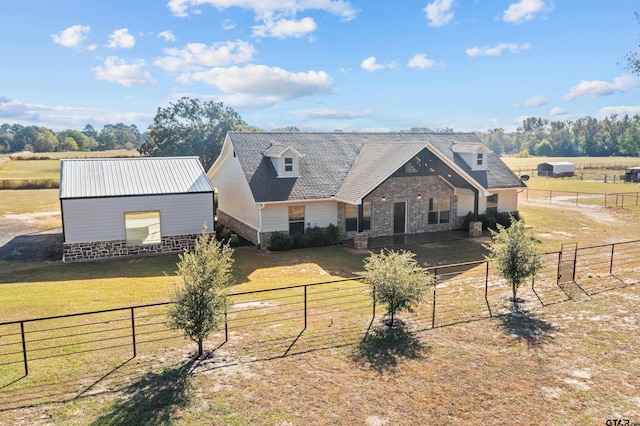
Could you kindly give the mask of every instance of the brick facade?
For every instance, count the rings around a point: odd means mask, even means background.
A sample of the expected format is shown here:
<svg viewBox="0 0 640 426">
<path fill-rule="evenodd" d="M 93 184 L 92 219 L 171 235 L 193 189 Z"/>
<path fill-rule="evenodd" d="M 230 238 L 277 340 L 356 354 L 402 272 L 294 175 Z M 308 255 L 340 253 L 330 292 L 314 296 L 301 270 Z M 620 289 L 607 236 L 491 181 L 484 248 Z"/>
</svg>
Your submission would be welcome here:
<svg viewBox="0 0 640 426">
<path fill-rule="evenodd" d="M 370 237 L 393 235 L 394 213 L 394 202 L 406 202 L 406 229 L 409 234 L 457 229 L 459 220 L 457 213 L 457 200 L 454 194 L 454 188 L 440 177 L 434 176 L 391 177 L 364 198 L 365 202 L 370 201 L 372 205 L 371 230 L 367 232 Z M 429 198 L 441 198 L 446 197 L 451 198 L 450 213 L 450 222 L 442 224 L 428 224 L 428 216 Z M 341 231 L 341 237 L 346 240 L 355 238 L 358 232 L 345 232 L 345 203 L 338 203 L 338 225 Z"/>
<path fill-rule="evenodd" d="M 128 246 L 125 240 L 103 241 L 99 242 L 67 243 L 63 243 L 63 262 L 75 262 L 91 260 L 125 257 L 131 257 L 181 252 L 186 248 L 193 249 L 199 234 L 190 234 L 188 235 L 163 236 L 160 243 Z"/>
<path fill-rule="evenodd" d="M 221 224 L 232 230 L 237 234 L 248 241 L 258 246 L 257 230 L 254 228 L 236 219 L 222 211 L 218 209 L 216 213 L 216 221 Z"/>
</svg>

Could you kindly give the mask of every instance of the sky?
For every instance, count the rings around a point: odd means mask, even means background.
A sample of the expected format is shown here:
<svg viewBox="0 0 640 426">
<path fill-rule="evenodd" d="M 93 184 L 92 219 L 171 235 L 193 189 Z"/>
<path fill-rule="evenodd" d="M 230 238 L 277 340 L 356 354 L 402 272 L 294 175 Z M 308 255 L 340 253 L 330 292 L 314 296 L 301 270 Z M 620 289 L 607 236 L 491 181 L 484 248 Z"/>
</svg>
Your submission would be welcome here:
<svg viewBox="0 0 640 426">
<path fill-rule="evenodd" d="M 120 123 L 136 125 L 142 133 L 150 126 L 157 111 L 184 96 L 221 102 L 237 111 L 248 124 L 267 130 L 294 125 L 303 131 L 397 131 L 414 127 L 460 131 L 484 131 L 497 128 L 514 131 L 526 117 L 540 117 L 555 121 L 640 114 L 640 78 L 626 70 L 625 54 L 640 50 L 640 23 L 636 17 L 640 4 L 635 0 L 182 0 L 0 0 L 2 11 L 0 22 L 0 123 L 44 126 L 56 131 Z"/>
</svg>

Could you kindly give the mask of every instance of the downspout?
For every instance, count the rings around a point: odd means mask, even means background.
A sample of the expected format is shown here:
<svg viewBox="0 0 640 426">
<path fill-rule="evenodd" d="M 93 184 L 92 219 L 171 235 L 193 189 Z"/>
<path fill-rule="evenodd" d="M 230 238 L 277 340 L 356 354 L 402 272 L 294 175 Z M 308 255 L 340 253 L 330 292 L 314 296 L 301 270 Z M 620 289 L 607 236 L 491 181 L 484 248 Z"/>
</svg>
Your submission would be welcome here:
<svg viewBox="0 0 640 426">
<path fill-rule="evenodd" d="M 264 203 L 261 203 L 257 204 L 259 211 L 259 228 L 257 234 L 257 238 L 258 248 L 261 248 L 261 242 L 262 222 L 262 210 L 265 206 L 265 204 Z"/>
</svg>

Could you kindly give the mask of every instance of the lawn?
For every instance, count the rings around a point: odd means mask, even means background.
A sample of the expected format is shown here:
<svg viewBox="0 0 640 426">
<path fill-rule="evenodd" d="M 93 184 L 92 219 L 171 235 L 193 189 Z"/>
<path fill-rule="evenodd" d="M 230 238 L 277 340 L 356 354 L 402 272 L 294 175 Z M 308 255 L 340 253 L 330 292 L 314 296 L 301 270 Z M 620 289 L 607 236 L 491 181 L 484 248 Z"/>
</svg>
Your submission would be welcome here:
<svg viewBox="0 0 640 426">
<path fill-rule="evenodd" d="M 594 276 L 598 286 L 610 283 L 611 289 L 572 302 L 557 286 L 538 284 L 543 300 L 553 301 L 543 307 L 529 289 L 524 289 L 527 313 L 512 316 L 505 312 L 507 288 L 495 283 L 489 294 L 494 315 L 487 315 L 482 286 L 442 282 L 438 295 L 437 327 L 432 329 L 430 303 L 423 304 L 415 315 L 401 314 L 411 329 L 387 335 L 376 321 L 369 333 L 365 334 L 371 318 L 369 308 L 311 316 L 308 329 L 303 331 L 300 317 L 267 324 L 256 329 L 231 329 L 230 341 L 219 347 L 223 340 L 219 333 L 207 342 L 212 356 L 194 365 L 189 359 L 195 346 L 181 339 L 140 345 L 138 357 L 131 360 L 130 350 L 121 348 L 32 362 L 33 373 L 14 383 L 0 382 L 0 424 L 236 424 L 430 424 L 442 422 L 465 424 L 603 424 L 612 417 L 640 421 L 640 403 L 635 382 L 640 373 L 636 349 L 640 308 L 638 286 L 609 276 Z M 73 264 L 7 262 L 0 264 L 0 303 L 3 320 L 100 309 L 168 300 L 175 282 L 175 255 L 146 258 Z M 268 253 L 249 246 L 236 249 L 233 292 L 350 278 L 361 269 L 366 252 L 339 247 Z M 564 242 L 578 242 L 580 247 L 639 238 L 634 223 L 640 222 L 640 212 L 619 209 L 587 208 L 521 202 L 520 210 L 545 250 L 556 250 Z M 409 246 L 424 266 L 483 259 L 481 241 L 463 241 Z M 52 203 L 57 199 L 45 189 L 32 193 Z M 28 193 L 22 203 L 16 201 L 14 209 L 26 214 Z M 14 191 L 0 192 L 0 207 Z M 464 273 L 484 278 L 484 270 L 471 270 Z M 39 208 L 49 212 L 53 205 L 45 202 Z M 310 298 L 328 297 L 311 291 Z M 345 286 L 334 283 L 332 291 Z"/>
<path fill-rule="evenodd" d="M 6 214 L 27 214 L 60 211 L 59 189 L 35 189 L 33 190 L 0 190 L 0 218 Z"/>
<path fill-rule="evenodd" d="M 632 157 L 537 157 L 533 156 L 522 158 L 511 156 L 502 156 L 501 158 L 512 170 L 521 169 L 537 169 L 537 165 L 541 163 L 552 162 L 558 162 L 565 161 L 574 163 L 577 169 L 586 168 L 599 168 L 622 169 L 628 167 L 640 165 L 640 158 Z"/>
</svg>

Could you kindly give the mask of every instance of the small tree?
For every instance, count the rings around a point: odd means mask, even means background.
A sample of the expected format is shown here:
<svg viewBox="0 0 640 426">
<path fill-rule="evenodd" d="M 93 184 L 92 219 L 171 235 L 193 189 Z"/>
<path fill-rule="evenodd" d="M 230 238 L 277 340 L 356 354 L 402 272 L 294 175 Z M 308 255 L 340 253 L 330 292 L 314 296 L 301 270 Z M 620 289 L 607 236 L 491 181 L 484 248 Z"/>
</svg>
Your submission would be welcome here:
<svg viewBox="0 0 640 426">
<path fill-rule="evenodd" d="M 177 274 L 182 277 L 182 285 L 176 291 L 173 299 L 174 303 L 169 310 L 168 315 L 174 328 L 183 330 L 186 336 L 198 344 L 198 357 L 203 355 L 203 342 L 211 332 L 217 329 L 221 319 L 221 315 L 229 305 L 226 288 L 232 284 L 233 249 L 227 244 L 223 244 L 207 233 L 205 227 L 201 235 L 196 239 L 194 251 L 186 250 L 179 258 Z"/>
<path fill-rule="evenodd" d="M 497 224 L 498 231 L 490 230 L 493 239 L 490 243 L 483 245 L 489 252 L 489 255 L 484 257 L 488 260 L 495 262 L 500 272 L 512 289 L 514 308 L 518 309 L 517 300 L 517 291 L 520 285 L 524 283 L 528 278 L 534 276 L 541 267 L 541 253 L 539 250 L 539 241 L 528 233 L 523 220 L 516 220 L 511 217 L 511 225 L 507 227 Z"/>
<path fill-rule="evenodd" d="M 387 308 L 387 314 L 390 318 L 389 327 L 393 326 L 396 313 L 403 311 L 414 312 L 414 308 L 419 304 L 426 294 L 426 291 L 433 281 L 433 276 L 419 266 L 414 258 L 415 254 L 409 251 L 381 250 L 379 254 L 373 253 L 363 261 L 365 270 L 362 274 L 365 282 L 371 286 L 373 291 L 372 295 L 377 300 L 385 304 Z"/>
</svg>

